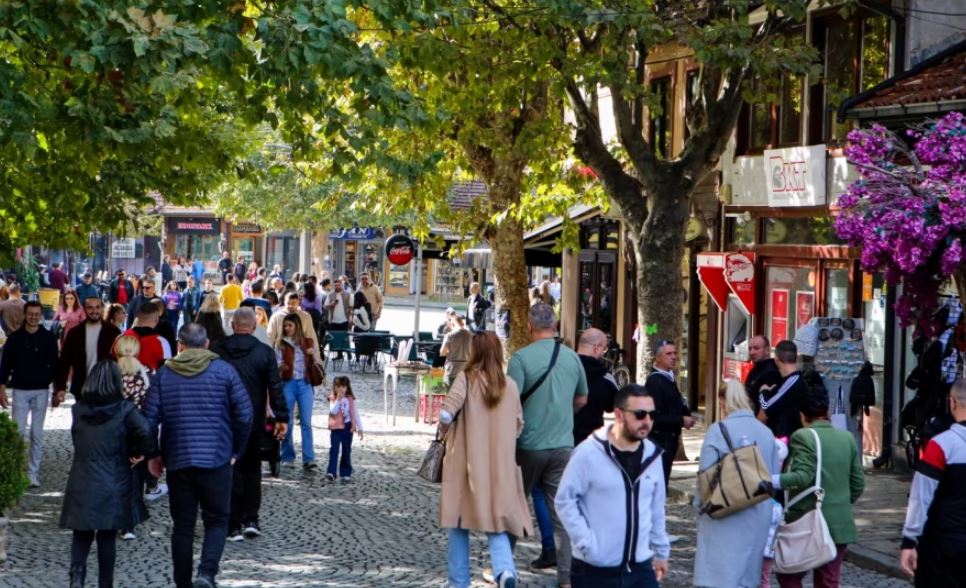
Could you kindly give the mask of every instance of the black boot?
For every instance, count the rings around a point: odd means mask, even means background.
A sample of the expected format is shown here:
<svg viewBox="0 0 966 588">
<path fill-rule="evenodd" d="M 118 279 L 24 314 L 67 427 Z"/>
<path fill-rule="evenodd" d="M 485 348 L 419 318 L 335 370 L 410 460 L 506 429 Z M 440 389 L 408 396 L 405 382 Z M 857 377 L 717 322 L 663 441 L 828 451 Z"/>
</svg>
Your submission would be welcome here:
<svg viewBox="0 0 966 588">
<path fill-rule="evenodd" d="M 86 564 L 76 564 L 71 566 L 69 574 L 70 574 L 70 581 L 69 588 L 83 588 L 86 577 Z"/>
<path fill-rule="evenodd" d="M 539 558 L 531 562 L 531 568 L 536 569 L 545 569 L 547 568 L 556 567 L 557 563 L 555 550 L 542 550 L 541 554 Z"/>
</svg>

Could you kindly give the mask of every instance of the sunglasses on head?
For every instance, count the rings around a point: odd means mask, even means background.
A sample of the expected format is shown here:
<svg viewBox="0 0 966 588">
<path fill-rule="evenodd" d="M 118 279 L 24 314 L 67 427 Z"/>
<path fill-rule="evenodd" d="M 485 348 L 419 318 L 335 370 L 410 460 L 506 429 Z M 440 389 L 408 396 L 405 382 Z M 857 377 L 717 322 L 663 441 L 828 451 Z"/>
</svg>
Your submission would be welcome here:
<svg viewBox="0 0 966 588">
<path fill-rule="evenodd" d="M 655 410 L 633 410 L 633 411 L 624 409 L 624 412 L 631 414 L 638 420 L 644 420 L 647 416 L 653 421 L 659 411 Z"/>
</svg>

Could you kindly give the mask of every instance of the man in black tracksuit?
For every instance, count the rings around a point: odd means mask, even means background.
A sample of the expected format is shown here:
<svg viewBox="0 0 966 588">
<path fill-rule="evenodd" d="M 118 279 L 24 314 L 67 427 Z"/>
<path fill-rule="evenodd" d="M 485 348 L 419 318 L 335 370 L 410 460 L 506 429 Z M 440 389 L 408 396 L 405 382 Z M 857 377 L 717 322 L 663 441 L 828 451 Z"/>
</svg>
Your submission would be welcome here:
<svg viewBox="0 0 966 588">
<path fill-rule="evenodd" d="M 775 363 L 783 377 L 780 385 L 773 389 L 760 392 L 758 398 L 759 411 L 758 418 L 764 422 L 777 438 L 789 437 L 802 426 L 800 413 L 801 405 L 809 393 L 810 387 L 802 373 L 798 369 L 798 356 L 796 344 L 786 340 L 778 343 L 775 348 Z"/>
<path fill-rule="evenodd" d="M 577 352 L 587 377 L 588 391 L 588 403 L 574 415 L 574 440 L 575 446 L 585 439 L 604 424 L 603 414 L 613 412 L 615 396 L 618 390 L 616 381 L 609 371 L 608 366 L 602 358 L 607 348 L 607 334 L 595 328 L 590 328 L 583 332 L 578 342 Z"/>
<path fill-rule="evenodd" d="M 751 338 L 749 342 L 749 357 L 755 363 L 745 379 L 745 387 L 755 413 L 760 409 L 758 398 L 760 393 L 773 391 L 779 387 L 783 379 L 771 354 L 770 341 L 763 335 L 758 335 Z"/>
<path fill-rule="evenodd" d="M 678 357 L 676 347 L 673 342 L 663 339 L 658 341 L 655 348 L 653 369 L 644 386 L 654 399 L 657 412 L 649 438 L 663 450 L 662 458 L 664 469 L 664 479 L 666 487 L 669 482 L 672 464 L 678 449 L 682 428 L 690 429 L 695 421 L 685 399 L 681 394 L 676 384 L 674 372 Z"/>
<path fill-rule="evenodd" d="M 274 431 L 276 438 L 284 437 L 287 428 L 288 412 L 283 393 L 283 388 L 274 351 L 252 335 L 256 326 L 256 316 L 253 308 L 241 307 L 232 316 L 232 326 L 234 334 L 221 340 L 213 350 L 224 360 L 234 367 L 249 393 L 253 410 L 252 430 L 245 452 L 234 465 L 228 539 L 232 541 L 241 541 L 244 537 L 255 538 L 261 534 L 258 515 L 261 501 L 261 440 L 265 430 L 266 404 L 270 405 L 276 420 Z"/>
</svg>

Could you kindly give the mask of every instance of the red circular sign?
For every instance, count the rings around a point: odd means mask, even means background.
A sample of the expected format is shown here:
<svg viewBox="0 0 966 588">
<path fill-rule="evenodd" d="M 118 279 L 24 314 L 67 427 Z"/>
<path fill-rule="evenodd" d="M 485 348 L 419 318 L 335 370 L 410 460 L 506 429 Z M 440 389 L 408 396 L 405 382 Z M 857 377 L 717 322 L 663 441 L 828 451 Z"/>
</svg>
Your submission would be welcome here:
<svg viewBox="0 0 966 588">
<path fill-rule="evenodd" d="M 401 234 L 397 234 L 388 238 L 385 244 L 386 255 L 391 264 L 399 266 L 408 264 L 416 255 L 416 247 L 411 238 Z"/>
</svg>

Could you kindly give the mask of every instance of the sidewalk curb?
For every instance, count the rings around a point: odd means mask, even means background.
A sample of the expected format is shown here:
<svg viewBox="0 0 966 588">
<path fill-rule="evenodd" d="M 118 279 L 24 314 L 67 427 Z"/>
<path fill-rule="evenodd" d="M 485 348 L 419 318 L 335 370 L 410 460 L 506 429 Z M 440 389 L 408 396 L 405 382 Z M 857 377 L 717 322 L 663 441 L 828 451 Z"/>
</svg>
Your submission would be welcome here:
<svg viewBox="0 0 966 588">
<path fill-rule="evenodd" d="M 902 571 L 898 564 L 898 551 L 894 556 L 887 555 L 859 544 L 850 544 L 846 552 L 845 560 L 860 567 L 900 579 L 909 581 L 909 577 Z M 695 491 L 695 478 L 691 477 L 672 478 L 668 486 L 667 499 L 668 503 L 677 504 L 689 504 L 693 502 Z"/>
<path fill-rule="evenodd" d="M 859 544 L 848 545 L 848 550 L 846 551 L 845 560 L 858 566 L 904 580 L 910 580 L 909 576 L 902 572 L 898 564 L 899 559 L 898 550 L 894 556 L 888 556 L 878 551 L 870 549 Z"/>
</svg>

